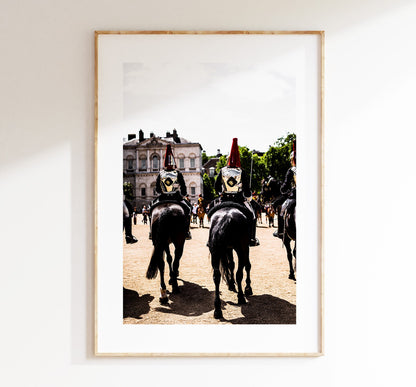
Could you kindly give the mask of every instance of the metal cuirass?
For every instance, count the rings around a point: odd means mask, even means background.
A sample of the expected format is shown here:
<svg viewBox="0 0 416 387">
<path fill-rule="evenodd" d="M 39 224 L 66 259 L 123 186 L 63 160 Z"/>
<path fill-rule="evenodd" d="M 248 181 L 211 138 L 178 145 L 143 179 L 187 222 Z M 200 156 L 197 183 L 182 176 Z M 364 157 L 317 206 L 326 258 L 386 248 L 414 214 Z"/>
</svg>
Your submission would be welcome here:
<svg viewBox="0 0 416 387">
<path fill-rule="evenodd" d="M 160 172 L 160 183 L 162 191 L 165 194 L 172 194 L 179 190 L 180 186 L 178 180 L 178 172 L 174 170 L 170 171 L 166 171 L 164 170 Z"/>
<path fill-rule="evenodd" d="M 234 168 L 224 167 L 221 169 L 222 177 L 222 181 L 224 189 L 224 192 L 234 194 L 242 191 L 242 170 L 239 168 Z"/>
<path fill-rule="evenodd" d="M 291 167 L 291 169 L 293 173 L 293 175 L 292 188 L 296 188 L 296 174 L 297 170 L 295 165 L 294 167 Z"/>
</svg>

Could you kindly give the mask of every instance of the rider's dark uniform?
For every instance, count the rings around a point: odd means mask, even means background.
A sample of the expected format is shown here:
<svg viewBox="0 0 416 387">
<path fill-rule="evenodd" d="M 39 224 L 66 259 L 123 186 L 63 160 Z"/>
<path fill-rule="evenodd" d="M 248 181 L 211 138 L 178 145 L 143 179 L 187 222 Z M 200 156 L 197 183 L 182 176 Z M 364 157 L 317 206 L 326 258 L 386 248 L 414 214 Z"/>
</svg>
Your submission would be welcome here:
<svg viewBox="0 0 416 387">
<path fill-rule="evenodd" d="M 152 208 L 163 202 L 178 202 L 182 207 L 184 209 L 187 221 L 187 239 L 192 239 L 189 230 L 190 222 L 191 204 L 184 198 L 187 194 L 187 190 L 183 175 L 179 170 L 175 169 L 175 163 L 172 150 L 170 145 L 167 145 L 165 157 L 164 169 L 160 171 L 157 177 L 155 190 L 160 195 L 152 202 Z M 151 234 L 149 234 L 149 239 L 151 239 Z"/>
<path fill-rule="evenodd" d="M 286 196 L 287 199 L 296 199 L 296 166 L 290 167 L 286 174 L 285 179 L 280 189 L 281 193 Z"/>
<path fill-rule="evenodd" d="M 221 201 L 232 201 L 244 205 L 252 215 L 251 237 L 250 244 L 251 246 L 255 246 L 259 245 L 259 242 L 255 235 L 256 233 L 256 224 L 257 222 L 254 210 L 247 199 L 251 197 L 251 192 L 248 179 L 246 173 L 241 168 L 237 139 L 234 138 L 228 161 L 227 166 L 223 167 L 217 176 L 214 187 L 217 193 L 221 194 Z"/>
</svg>

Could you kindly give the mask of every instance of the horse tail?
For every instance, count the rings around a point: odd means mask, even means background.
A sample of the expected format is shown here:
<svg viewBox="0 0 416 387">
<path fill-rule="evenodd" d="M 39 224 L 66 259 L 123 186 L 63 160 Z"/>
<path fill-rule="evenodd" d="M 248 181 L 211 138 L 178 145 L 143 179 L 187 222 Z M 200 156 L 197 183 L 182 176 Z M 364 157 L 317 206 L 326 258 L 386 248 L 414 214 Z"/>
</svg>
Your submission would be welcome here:
<svg viewBox="0 0 416 387">
<path fill-rule="evenodd" d="M 159 217 L 152 225 L 152 232 L 154 248 L 152 254 L 147 271 L 146 276 L 147 279 L 152 279 L 156 278 L 159 264 L 163 259 L 163 253 L 165 249 L 165 244 L 169 237 L 169 227 L 168 222 L 165 221 L 166 217 L 165 213 L 161 213 Z"/>
<path fill-rule="evenodd" d="M 160 246 L 155 246 L 152 254 L 146 274 L 146 278 L 148 279 L 152 279 L 156 278 L 160 261 L 163 260 L 163 256 L 164 248 Z"/>
<path fill-rule="evenodd" d="M 231 267 L 231 262 L 227 253 L 224 251 L 220 256 L 220 267 L 219 265 L 221 275 L 224 281 L 229 285 L 230 285 L 230 281 L 233 277 Z M 231 254 L 231 258 L 232 260 L 232 256 Z"/>
<path fill-rule="evenodd" d="M 228 283 L 228 279 L 232 276 L 231 265 L 230 267 L 231 262 L 229 260 L 227 252 L 225 247 L 227 238 L 229 238 L 229 235 L 223 233 L 217 232 L 214 233 L 213 227 L 211 226 L 209 242 L 211 254 L 211 256 L 216 257 L 219 261 L 219 267 L 221 275 L 225 282 Z M 227 230 L 231 222 L 231 218 L 222 218 L 221 227 L 222 230 Z"/>
</svg>

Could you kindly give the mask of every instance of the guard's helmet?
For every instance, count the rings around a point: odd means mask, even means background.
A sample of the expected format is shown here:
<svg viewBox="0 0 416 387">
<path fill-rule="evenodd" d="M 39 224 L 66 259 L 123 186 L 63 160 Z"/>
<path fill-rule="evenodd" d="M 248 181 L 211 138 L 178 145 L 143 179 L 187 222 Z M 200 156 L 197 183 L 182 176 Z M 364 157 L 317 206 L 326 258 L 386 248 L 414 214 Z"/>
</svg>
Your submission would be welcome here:
<svg viewBox="0 0 416 387">
<path fill-rule="evenodd" d="M 292 145 L 292 149 L 293 149 L 291 153 L 290 154 L 290 160 L 296 162 L 296 141 L 295 139 Z"/>
<path fill-rule="evenodd" d="M 176 166 L 175 160 L 173 154 L 172 149 L 170 144 L 168 144 L 166 148 L 165 154 L 164 167 L 167 170 L 173 170 Z"/>
<path fill-rule="evenodd" d="M 238 140 L 237 138 L 233 138 L 233 140 L 231 150 L 228 158 L 227 165 L 228 167 L 235 168 L 241 168 L 240 156 L 239 151 L 238 144 Z"/>
</svg>

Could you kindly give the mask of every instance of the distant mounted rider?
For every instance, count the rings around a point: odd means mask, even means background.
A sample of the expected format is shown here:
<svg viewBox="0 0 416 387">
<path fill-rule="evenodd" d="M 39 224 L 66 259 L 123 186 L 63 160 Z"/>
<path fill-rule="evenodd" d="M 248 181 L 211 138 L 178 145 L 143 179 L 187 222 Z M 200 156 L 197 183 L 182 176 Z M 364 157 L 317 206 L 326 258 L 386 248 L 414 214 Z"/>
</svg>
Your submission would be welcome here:
<svg viewBox="0 0 416 387">
<path fill-rule="evenodd" d="M 237 138 L 233 138 L 232 146 L 231 149 L 226 166 L 222 168 L 216 178 L 215 185 L 215 189 L 217 193 L 221 194 L 221 201 L 232 201 L 244 205 L 252 215 L 251 224 L 251 235 L 250 246 L 259 246 L 259 241 L 256 237 L 256 224 L 257 222 L 255 213 L 250 203 L 251 197 L 251 192 L 248 179 L 246 173 L 241 168 L 240 157 Z"/>
<path fill-rule="evenodd" d="M 199 194 L 198 201 L 198 205 L 203 206 L 204 199 L 202 195 L 203 194 Z"/>
<path fill-rule="evenodd" d="M 285 211 L 291 212 L 296 205 L 296 171 L 297 173 L 296 164 L 296 141 L 293 144 L 293 150 L 290 155 L 291 166 L 288 170 L 286 174 L 284 182 L 281 186 L 280 191 L 282 195 L 279 199 L 274 202 L 274 205 L 281 204 L 283 203 L 281 211 L 278 212 L 278 229 L 273 234 L 273 235 L 282 239 L 283 237 L 283 232 L 284 224 L 283 217 Z"/>
<path fill-rule="evenodd" d="M 166 148 L 164 164 L 164 168 L 159 173 L 156 180 L 156 192 L 160 195 L 152 202 L 152 208 L 163 202 L 178 202 L 182 207 L 184 209 L 187 216 L 187 234 L 186 239 L 191 239 L 191 235 L 189 230 L 190 224 L 190 216 L 192 207 L 189 201 L 184 198 L 187 196 L 187 190 L 183 175 L 180 171 L 176 169 L 176 165 L 171 146 L 168 144 Z M 151 235 L 149 232 L 149 239 L 151 239 Z"/>
</svg>

